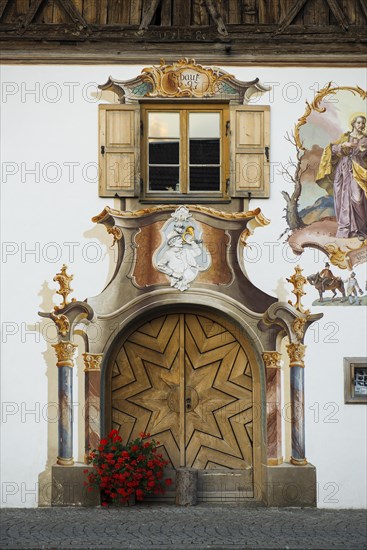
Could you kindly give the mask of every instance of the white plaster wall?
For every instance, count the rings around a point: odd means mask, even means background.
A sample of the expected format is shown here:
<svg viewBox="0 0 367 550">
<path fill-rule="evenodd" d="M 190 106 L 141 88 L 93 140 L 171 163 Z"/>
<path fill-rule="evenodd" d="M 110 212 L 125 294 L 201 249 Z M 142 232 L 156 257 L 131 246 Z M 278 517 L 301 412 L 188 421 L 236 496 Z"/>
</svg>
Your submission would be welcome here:
<svg viewBox="0 0 367 550">
<path fill-rule="evenodd" d="M 38 501 L 38 482 L 46 483 L 39 502 L 47 505 L 49 498 L 47 482 L 50 468 L 56 457 L 57 433 L 55 403 L 57 399 L 57 372 L 54 353 L 50 345 L 54 340 L 54 332 L 36 315 L 39 310 L 50 310 L 53 302 L 59 303 L 52 278 L 64 262 L 74 276 L 74 296 L 80 299 L 98 294 L 108 279 L 114 252 L 109 249 L 112 239 L 101 226 L 95 227 L 90 219 L 113 201 L 98 197 L 96 175 L 98 127 L 97 114 L 96 83 L 104 83 L 110 74 L 122 80 L 136 76 L 143 67 L 115 66 L 19 66 L 1 67 L 2 90 L 1 111 L 2 151 L 2 325 L 1 506 L 36 506 Z M 324 317 L 307 336 L 306 379 L 306 435 L 307 459 L 317 467 L 320 508 L 366 507 L 366 435 L 367 405 L 344 405 L 343 388 L 343 356 L 366 356 L 366 308 L 313 308 L 313 312 L 323 311 Z M 265 83 L 273 83 L 273 93 L 260 99 L 260 103 L 271 105 L 271 163 L 286 163 L 295 151 L 283 138 L 304 110 L 305 100 L 312 100 L 315 89 L 330 81 L 343 85 L 366 87 L 366 73 L 363 69 L 291 68 L 224 68 L 241 80 L 249 80 L 257 76 Z M 279 236 L 285 228 L 283 199 L 280 192 L 292 188 L 274 169 L 271 187 L 271 199 L 251 201 L 251 208 L 259 206 L 272 222 L 268 227 L 257 230 L 246 253 L 249 277 L 263 290 L 282 299 L 291 298 L 291 286 L 283 281 L 292 274 L 294 266 L 299 262 L 307 275 L 323 267 L 325 259 L 318 251 L 307 250 L 300 259 L 295 258 Z M 83 367 L 79 357 L 75 375 L 75 410 L 78 420 L 75 431 L 75 457 L 83 459 L 83 434 L 77 447 L 77 428 L 83 426 Z M 356 268 L 357 278 L 364 287 L 366 264 Z M 317 296 L 311 287 L 303 302 L 308 307 Z M 346 276 L 346 272 L 333 268 L 334 273 Z"/>
</svg>

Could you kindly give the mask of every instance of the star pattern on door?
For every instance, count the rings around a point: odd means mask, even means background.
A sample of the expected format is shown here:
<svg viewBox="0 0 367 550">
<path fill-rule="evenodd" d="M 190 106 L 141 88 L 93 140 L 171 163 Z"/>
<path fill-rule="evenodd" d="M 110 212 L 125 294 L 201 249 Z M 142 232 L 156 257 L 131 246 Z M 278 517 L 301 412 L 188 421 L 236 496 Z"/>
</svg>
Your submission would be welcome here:
<svg viewBox="0 0 367 550">
<path fill-rule="evenodd" d="M 116 358 L 112 378 L 112 417 L 114 425 L 126 442 L 134 438 L 142 431 L 149 432 L 161 445 L 161 449 L 174 467 L 183 466 L 201 469 L 214 468 L 224 468 L 239 469 L 252 467 L 252 438 L 253 405 L 251 368 L 245 351 L 233 334 L 220 324 L 203 315 L 185 314 L 170 314 L 153 320 L 140 327 L 126 339 Z"/>
</svg>

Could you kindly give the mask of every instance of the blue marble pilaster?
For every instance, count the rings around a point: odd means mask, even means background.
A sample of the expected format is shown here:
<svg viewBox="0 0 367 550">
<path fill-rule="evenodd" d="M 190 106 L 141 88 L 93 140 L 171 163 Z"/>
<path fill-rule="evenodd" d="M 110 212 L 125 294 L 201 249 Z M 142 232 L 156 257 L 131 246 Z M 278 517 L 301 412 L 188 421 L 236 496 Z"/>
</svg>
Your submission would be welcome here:
<svg viewBox="0 0 367 550">
<path fill-rule="evenodd" d="M 291 408 L 291 456 L 290 463 L 297 465 L 307 465 L 307 460 L 305 454 L 305 429 L 304 406 L 304 364 L 303 359 L 305 352 L 305 346 L 300 343 L 293 343 L 287 346 L 290 359 L 290 386 Z"/>
<path fill-rule="evenodd" d="M 304 410 L 304 368 L 300 366 L 292 366 L 290 373 L 291 405 L 291 417 L 292 425 L 291 436 L 292 447 L 291 463 L 305 463 L 305 433 Z"/>
<path fill-rule="evenodd" d="M 58 452 L 57 463 L 61 465 L 70 465 L 74 464 L 73 453 L 73 412 L 72 408 L 73 400 L 73 373 L 72 369 L 74 365 L 73 359 L 77 346 L 69 341 L 63 341 L 53 345 L 55 349 L 58 358 L 57 365 L 59 370 L 58 375 L 58 409 L 59 413 L 58 422 Z"/>
</svg>

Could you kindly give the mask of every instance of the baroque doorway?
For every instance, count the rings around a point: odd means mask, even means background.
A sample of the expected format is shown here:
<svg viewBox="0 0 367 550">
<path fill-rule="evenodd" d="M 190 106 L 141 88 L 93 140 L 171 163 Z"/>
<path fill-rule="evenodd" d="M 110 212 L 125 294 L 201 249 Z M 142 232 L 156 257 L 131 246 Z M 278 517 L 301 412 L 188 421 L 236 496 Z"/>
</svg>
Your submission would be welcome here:
<svg viewBox="0 0 367 550">
<path fill-rule="evenodd" d="M 169 461 L 172 468 L 184 467 L 198 469 L 201 473 L 201 496 L 210 495 L 212 500 L 252 498 L 254 489 L 254 443 L 258 448 L 258 414 L 254 415 L 255 408 L 253 369 L 237 326 L 216 315 L 196 312 L 162 314 L 136 327 L 117 348 L 111 360 L 106 390 L 110 395 L 110 404 L 106 410 L 107 426 L 116 428 L 125 442 L 135 438 L 142 432 L 150 433 L 152 437 L 160 442 L 160 451 Z"/>
</svg>

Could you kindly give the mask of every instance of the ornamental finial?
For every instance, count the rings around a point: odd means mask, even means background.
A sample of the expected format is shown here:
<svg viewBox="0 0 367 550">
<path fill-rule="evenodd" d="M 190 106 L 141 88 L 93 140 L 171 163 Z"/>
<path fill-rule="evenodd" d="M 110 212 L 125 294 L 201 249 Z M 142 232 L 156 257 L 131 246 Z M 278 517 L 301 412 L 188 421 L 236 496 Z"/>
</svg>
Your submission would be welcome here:
<svg viewBox="0 0 367 550">
<path fill-rule="evenodd" d="M 288 303 L 297 309 L 301 313 L 306 314 L 306 315 L 310 313 L 310 310 L 304 310 L 301 301 L 301 297 L 306 294 L 303 289 L 304 285 L 307 283 L 307 279 L 301 274 L 303 270 L 300 266 L 295 266 L 295 273 L 291 277 L 286 279 L 289 283 L 293 284 L 294 288 L 292 292 L 296 297 L 296 301 L 293 305 L 290 299 Z"/>
<path fill-rule="evenodd" d="M 63 309 L 72 302 L 76 301 L 75 297 L 69 303 L 67 300 L 68 295 L 74 290 L 70 287 L 70 283 L 73 279 L 73 275 L 68 275 L 66 272 L 67 268 L 66 264 L 63 264 L 60 272 L 56 274 L 52 281 L 59 283 L 60 289 L 55 292 L 63 297 L 63 301 L 60 306 L 54 305 L 54 311 L 58 311 Z"/>
</svg>

